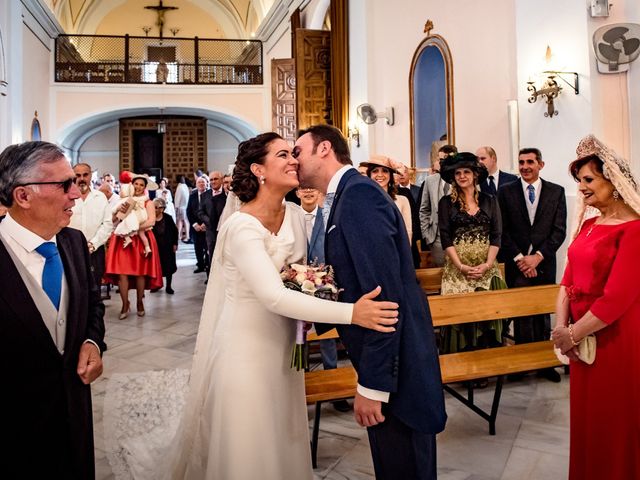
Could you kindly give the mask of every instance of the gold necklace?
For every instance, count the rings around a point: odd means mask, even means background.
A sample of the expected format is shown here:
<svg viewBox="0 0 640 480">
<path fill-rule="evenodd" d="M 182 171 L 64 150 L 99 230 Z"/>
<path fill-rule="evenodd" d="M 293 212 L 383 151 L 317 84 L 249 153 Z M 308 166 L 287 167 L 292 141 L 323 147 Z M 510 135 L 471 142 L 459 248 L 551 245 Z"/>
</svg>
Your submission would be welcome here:
<svg viewBox="0 0 640 480">
<path fill-rule="evenodd" d="M 601 217 L 599 218 L 592 224 L 587 232 L 586 237 L 589 237 L 593 230 L 596 225 L 599 225 L 612 218 L 616 217 L 618 212 L 614 212 L 614 213 L 610 215 L 607 217 Z M 598 222 L 601 218 L 602 221 Z"/>
</svg>

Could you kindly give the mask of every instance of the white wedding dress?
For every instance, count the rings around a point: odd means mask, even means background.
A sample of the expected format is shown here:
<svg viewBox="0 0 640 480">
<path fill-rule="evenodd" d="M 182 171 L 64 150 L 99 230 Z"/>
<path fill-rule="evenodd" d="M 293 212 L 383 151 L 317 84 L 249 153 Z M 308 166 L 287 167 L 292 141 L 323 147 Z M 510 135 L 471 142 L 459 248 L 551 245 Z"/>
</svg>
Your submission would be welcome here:
<svg viewBox="0 0 640 480">
<path fill-rule="evenodd" d="M 105 402 L 105 434 L 109 460 L 117 478 L 244 480 L 303 480 L 312 478 L 303 372 L 293 370 L 290 366 L 296 323 L 292 318 L 317 322 L 350 323 L 353 305 L 326 301 L 285 289 L 278 272 L 286 264 L 303 262 L 306 256 L 305 226 L 301 208 L 287 203 L 284 221 L 277 235 L 270 234 L 254 216 L 240 212 L 235 212 L 221 228 L 214 257 L 214 267 L 205 298 L 188 391 L 185 396 L 188 372 L 168 371 L 121 375 L 112 380 Z"/>
</svg>

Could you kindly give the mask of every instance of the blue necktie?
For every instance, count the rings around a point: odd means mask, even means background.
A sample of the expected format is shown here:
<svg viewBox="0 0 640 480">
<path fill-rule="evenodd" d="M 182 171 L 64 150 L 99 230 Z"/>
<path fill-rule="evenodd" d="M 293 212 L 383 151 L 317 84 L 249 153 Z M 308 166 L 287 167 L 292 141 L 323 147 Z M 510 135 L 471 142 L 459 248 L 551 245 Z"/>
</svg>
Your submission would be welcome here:
<svg viewBox="0 0 640 480">
<path fill-rule="evenodd" d="M 52 242 L 44 242 L 35 250 L 46 259 L 42 277 L 42 285 L 45 292 L 57 310 L 59 308 L 61 293 L 63 269 L 62 262 L 56 244 Z"/>
<path fill-rule="evenodd" d="M 324 210 L 322 212 L 325 231 L 326 231 L 329 216 L 331 207 L 335 197 L 335 192 L 330 192 L 326 194 L 322 209 Z"/>
<path fill-rule="evenodd" d="M 535 201 L 535 190 L 534 186 L 530 184 L 530 185 L 527 186 L 528 193 L 528 197 L 531 204 L 533 204 Z"/>
</svg>

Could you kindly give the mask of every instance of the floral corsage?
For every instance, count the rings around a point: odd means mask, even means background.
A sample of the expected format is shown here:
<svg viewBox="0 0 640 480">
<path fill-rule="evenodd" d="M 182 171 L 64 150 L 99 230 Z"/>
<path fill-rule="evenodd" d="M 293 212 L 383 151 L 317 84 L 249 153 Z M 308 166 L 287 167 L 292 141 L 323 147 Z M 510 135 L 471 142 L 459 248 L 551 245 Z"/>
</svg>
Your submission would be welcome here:
<svg viewBox="0 0 640 480">
<path fill-rule="evenodd" d="M 312 263 L 312 264 L 294 264 L 283 267 L 280 273 L 281 277 L 286 288 L 294 290 L 326 300 L 337 301 L 340 290 L 336 286 L 333 270 L 330 265 Z M 296 327 L 296 338 L 291 361 L 291 368 L 298 370 L 308 368 L 307 356 L 304 353 L 304 347 L 306 342 L 307 322 L 298 320 Z"/>
</svg>

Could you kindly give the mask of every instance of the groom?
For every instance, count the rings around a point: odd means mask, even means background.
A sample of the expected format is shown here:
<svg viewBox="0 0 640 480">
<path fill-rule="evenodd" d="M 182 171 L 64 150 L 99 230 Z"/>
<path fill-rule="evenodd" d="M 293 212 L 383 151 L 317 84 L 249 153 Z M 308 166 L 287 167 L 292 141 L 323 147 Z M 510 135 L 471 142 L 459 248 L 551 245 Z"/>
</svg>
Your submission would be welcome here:
<svg viewBox="0 0 640 480">
<path fill-rule="evenodd" d="M 402 217 L 389 195 L 371 180 L 361 175 L 352 165 L 347 144 L 339 130 L 329 125 L 317 125 L 300 132 L 293 153 L 298 160 L 301 187 L 312 187 L 327 193 L 323 210 L 326 225 L 325 260 L 335 268 L 337 284 L 342 288 L 341 301 L 354 302 L 362 295 L 379 285 L 383 288 L 379 299 L 397 302 L 400 306 L 398 322 L 395 333 L 382 333 L 363 329 L 357 326 L 337 326 L 358 375 L 358 383 L 354 406 L 356 419 L 360 425 L 367 427 L 375 471 L 377 479 L 436 479 L 436 435 L 444 429 L 446 418 L 438 357 L 428 304 L 415 276 L 410 247 Z"/>
</svg>

